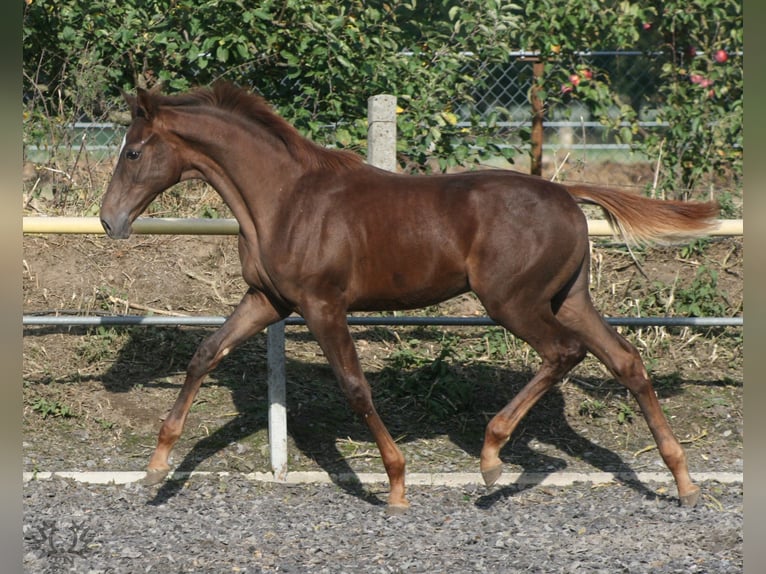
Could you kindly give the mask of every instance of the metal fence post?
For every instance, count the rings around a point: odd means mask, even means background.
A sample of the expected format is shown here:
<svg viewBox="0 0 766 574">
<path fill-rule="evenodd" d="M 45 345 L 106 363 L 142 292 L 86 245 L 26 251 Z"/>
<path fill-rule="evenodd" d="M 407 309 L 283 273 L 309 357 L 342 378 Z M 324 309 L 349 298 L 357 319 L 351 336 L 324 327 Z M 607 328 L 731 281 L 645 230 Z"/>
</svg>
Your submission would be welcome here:
<svg viewBox="0 0 766 574">
<path fill-rule="evenodd" d="M 286 404 L 285 345 L 285 324 L 284 320 L 267 327 L 267 372 L 269 413 L 268 418 L 270 455 L 271 467 L 276 481 L 285 481 L 287 472 L 287 427 Z"/>
</svg>

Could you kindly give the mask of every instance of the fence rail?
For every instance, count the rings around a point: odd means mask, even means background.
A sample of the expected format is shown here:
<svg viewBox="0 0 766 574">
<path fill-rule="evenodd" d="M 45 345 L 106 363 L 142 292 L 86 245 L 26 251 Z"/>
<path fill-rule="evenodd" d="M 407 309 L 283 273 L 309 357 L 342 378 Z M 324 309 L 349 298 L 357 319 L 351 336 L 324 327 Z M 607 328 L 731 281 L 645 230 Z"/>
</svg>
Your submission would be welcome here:
<svg viewBox="0 0 766 574">
<path fill-rule="evenodd" d="M 235 219 L 175 218 L 140 217 L 133 223 L 133 233 L 138 234 L 204 235 L 236 235 L 239 231 L 239 225 Z M 105 234 L 98 217 L 49 217 L 29 216 L 23 218 L 23 234 Z M 717 227 L 708 233 L 713 236 L 735 236 L 743 234 L 743 219 L 732 219 L 730 220 L 719 220 Z M 610 236 L 614 233 L 606 220 L 588 220 L 588 231 L 590 236 Z"/>
<path fill-rule="evenodd" d="M 30 314 L 22 316 L 22 325 L 27 326 L 193 326 L 213 327 L 222 325 L 227 318 L 223 316 L 155 316 L 133 315 L 109 315 L 97 316 L 89 315 L 47 314 Z M 497 326 L 498 324 L 488 317 L 438 316 L 347 316 L 347 323 L 352 326 L 459 326 L 466 327 Z M 605 317 L 606 322 L 614 326 L 643 327 L 655 326 L 718 327 L 743 326 L 743 317 Z M 284 319 L 285 325 L 305 325 L 305 320 L 297 315 Z"/>
<path fill-rule="evenodd" d="M 167 316 L 111 315 L 99 316 L 47 314 L 23 314 L 22 325 L 27 326 L 219 326 L 227 319 L 222 316 Z M 134 221 L 133 233 L 140 234 L 199 235 L 236 235 L 240 229 L 236 219 L 153 218 L 144 217 Z M 497 324 L 488 317 L 402 316 L 348 316 L 349 325 L 411 326 L 415 325 L 434 326 L 492 326 Z M 98 217 L 23 217 L 23 234 L 104 234 Z M 607 317 L 606 321 L 612 325 L 634 327 L 661 326 L 713 327 L 743 325 L 743 317 Z M 743 219 L 731 220 L 719 220 L 717 228 L 711 231 L 709 235 L 722 236 L 735 236 L 743 234 Z M 588 220 L 588 227 L 590 236 L 609 236 L 614 233 L 606 220 Z M 285 325 L 306 325 L 302 317 L 290 317 L 285 320 Z"/>
</svg>

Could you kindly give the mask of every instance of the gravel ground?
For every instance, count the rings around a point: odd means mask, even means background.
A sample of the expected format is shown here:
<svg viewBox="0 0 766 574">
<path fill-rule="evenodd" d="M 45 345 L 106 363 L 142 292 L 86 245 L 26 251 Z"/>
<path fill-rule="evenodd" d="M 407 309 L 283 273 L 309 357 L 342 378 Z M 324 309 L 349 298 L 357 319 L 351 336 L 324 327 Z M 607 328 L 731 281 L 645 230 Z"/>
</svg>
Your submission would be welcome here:
<svg viewBox="0 0 766 574">
<path fill-rule="evenodd" d="M 131 573 L 143 572 L 170 573 L 278 572 L 311 573 L 473 572 L 616 573 L 724 573 L 743 572 L 743 485 L 703 482 L 703 497 L 695 509 L 679 508 L 674 486 L 646 483 L 647 490 L 617 483 L 598 485 L 579 483 L 569 487 L 504 487 L 500 488 L 423 486 L 408 489 L 412 508 L 404 515 L 392 516 L 385 513 L 385 487 L 324 484 L 291 486 L 256 482 L 236 475 L 193 477 L 180 488 L 82 484 L 59 478 L 29 481 L 24 485 L 24 561 L 26 572 Z"/>
</svg>

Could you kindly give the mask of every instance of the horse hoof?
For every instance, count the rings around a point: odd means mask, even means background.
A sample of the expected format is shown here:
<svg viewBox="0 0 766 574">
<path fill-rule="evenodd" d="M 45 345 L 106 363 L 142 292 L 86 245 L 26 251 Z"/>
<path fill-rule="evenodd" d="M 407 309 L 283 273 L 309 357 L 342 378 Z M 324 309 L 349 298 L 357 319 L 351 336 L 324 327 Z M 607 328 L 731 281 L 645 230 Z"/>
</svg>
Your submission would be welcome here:
<svg viewBox="0 0 766 574">
<path fill-rule="evenodd" d="M 139 482 L 144 486 L 153 486 L 158 484 L 164 481 L 168 474 L 170 470 L 154 469 L 148 469 L 144 478 Z"/>
<path fill-rule="evenodd" d="M 699 499 L 701 491 L 699 487 L 695 486 L 690 492 L 682 496 L 679 496 L 681 506 L 688 507 L 694 507 L 697 503 Z"/>
<path fill-rule="evenodd" d="M 486 486 L 489 487 L 495 484 L 495 483 L 502 474 L 502 463 L 495 466 L 485 470 L 482 470 L 481 473 Z"/>
<path fill-rule="evenodd" d="M 386 508 L 386 513 L 391 516 L 397 516 L 405 514 L 409 508 L 409 504 L 388 504 Z"/>
</svg>

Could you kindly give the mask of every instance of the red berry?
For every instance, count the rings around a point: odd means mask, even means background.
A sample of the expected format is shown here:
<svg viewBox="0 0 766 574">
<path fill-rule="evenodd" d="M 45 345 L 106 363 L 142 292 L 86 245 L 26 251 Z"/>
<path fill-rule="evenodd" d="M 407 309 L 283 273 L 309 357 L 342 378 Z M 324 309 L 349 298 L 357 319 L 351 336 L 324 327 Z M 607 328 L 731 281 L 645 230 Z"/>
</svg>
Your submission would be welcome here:
<svg viewBox="0 0 766 574">
<path fill-rule="evenodd" d="M 578 86 L 580 82 L 580 78 L 579 75 L 575 74 L 570 74 L 569 79 L 573 86 Z"/>
<path fill-rule="evenodd" d="M 714 58 L 717 63 L 723 63 L 727 61 L 728 59 L 728 55 L 726 51 L 721 49 L 722 50 L 717 50 L 714 54 Z"/>
</svg>

